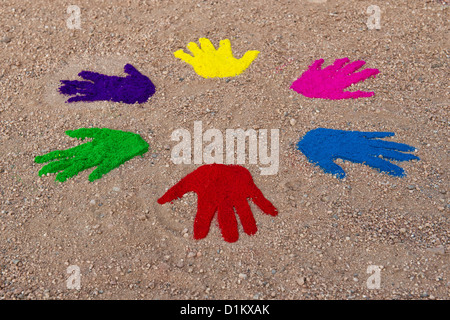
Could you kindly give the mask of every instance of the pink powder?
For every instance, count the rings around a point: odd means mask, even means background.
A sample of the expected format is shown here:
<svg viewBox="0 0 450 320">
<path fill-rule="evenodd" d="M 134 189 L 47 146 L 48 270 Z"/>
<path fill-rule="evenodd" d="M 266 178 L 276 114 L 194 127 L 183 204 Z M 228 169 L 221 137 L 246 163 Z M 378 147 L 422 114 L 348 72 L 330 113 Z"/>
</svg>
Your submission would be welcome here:
<svg viewBox="0 0 450 320">
<path fill-rule="evenodd" d="M 301 77 L 293 82 L 290 88 L 303 95 L 310 98 L 318 98 L 334 100 L 365 97 L 370 97 L 374 95 L 374 92 L 365 92 L 360 90 L 352 92 L 343 90 L 355 83 L 361 82 L 372 76 L 376 76 L 380 71 L 377 69 L 366 69 L 359 72 L 355 72 L 365 64 L 365 61 L 360 60 L 349 63 L 351 61 L 347 58 L 335 60 L 333 64 L 322 69 L 323 59 L 316 60 L 301 76 Z"/>
</svg>

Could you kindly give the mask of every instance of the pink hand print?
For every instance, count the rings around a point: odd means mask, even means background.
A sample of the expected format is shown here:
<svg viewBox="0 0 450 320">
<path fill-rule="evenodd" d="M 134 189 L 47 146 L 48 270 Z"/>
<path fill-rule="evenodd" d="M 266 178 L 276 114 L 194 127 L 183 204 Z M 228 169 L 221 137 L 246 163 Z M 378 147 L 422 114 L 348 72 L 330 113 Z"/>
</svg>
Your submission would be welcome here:
<svg viewBox="0 0 450 320">
<path fill-rule="evenodd" d="M 310 98 L 318 98 L 334 100 L 365 97 L 370 97 L 374 95 L 374 92 L 365 92 L 360 90 L 352 92 L 343 90 L 354 84 L 363 81 L 372 76 L 376 76 L 380 71 L 377 69 L 366 69 L 359 72 L 355 72 L 365 64 L 365 61 L 360 60 L 349 63 L 350 61 L 348 58 L 336 59 L 333 64 L 321 69 L 324 59 L 316 60 L 301 76 L 301 77 L 293 82 L 290 88 L 303 95 Z"/>
</svg>

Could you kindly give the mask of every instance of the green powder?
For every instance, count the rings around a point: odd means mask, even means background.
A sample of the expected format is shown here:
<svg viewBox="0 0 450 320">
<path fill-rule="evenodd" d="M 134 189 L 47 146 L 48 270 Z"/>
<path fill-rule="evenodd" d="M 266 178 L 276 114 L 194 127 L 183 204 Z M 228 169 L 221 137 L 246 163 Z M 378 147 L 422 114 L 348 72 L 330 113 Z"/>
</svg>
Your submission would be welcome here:
<svg viewBox="0 0 450 320">
<path fill-rule="evenodd" d="M 93 181 L 100 178 L 105 174 L 118 167 L 122 164 L 138 155 L 142 155 L 148 151 L 149 147 L 148 143 L 138 134 L 105 128 L 82 128 L 75 130 L 69 130 L 65 133 L 71 137 L 83 140 L 91 137 L 91 141 L 66 150 L 56 150 L 35 158 L 35 163 L 43 163 L 50 162 L 39 171 L 40 176 L 50 173 L 57 173 L 56 178 L 57 181 L 63 182 L 84 170 L 94 167 L 97 167 L 89 176 L 89 181 Z"/>
</svg>

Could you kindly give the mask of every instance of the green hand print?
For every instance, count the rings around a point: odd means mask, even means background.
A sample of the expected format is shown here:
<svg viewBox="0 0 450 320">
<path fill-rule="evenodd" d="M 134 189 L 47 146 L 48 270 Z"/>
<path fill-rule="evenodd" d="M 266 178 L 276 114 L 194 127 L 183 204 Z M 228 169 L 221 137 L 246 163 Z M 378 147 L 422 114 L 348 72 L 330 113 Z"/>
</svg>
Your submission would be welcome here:
<svg viewBox="0 0 450 320">
<path fill-rule="evenodd" d="M 100 178 L 105 174 L 138 155 L 142 155 L 148 151 L 149 147 L 148 143 L 137 134 L 131 132 L 127 132 L 105 128 L 81 128 L 76 130 L 69 130 L 65 133 L 71 137 L 83 140 L 86 138 L 92 138 L 92 141 L 80 145 L 66 150 L 56 150 L 35 158 L 35 163 L 43 163 L 50 162 L 39 171 L 40 176 L 50 173 L 57 173 L 56 178 L 57 181 L 63 182 L 84 170 L 94 167 L 97 167 L 89 176 L 89 181 L 93 181 Z"/>
</svg>

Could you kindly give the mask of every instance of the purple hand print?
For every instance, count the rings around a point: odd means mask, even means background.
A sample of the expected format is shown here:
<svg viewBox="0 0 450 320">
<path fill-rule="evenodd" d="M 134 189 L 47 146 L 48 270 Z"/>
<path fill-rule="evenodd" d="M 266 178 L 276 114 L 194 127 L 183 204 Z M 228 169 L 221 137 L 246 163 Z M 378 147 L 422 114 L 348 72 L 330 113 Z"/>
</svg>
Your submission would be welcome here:
<svg viewBox="0 0 450 320">
<path fill-rule="evenodd" d="M 335 60 L 333 64 L 321 69 L 324 59 L 317 60 L 302 74 L 300 78 L 293 82 L 290 88 L 303 95 L 310 98 L 318 98 L 334 100 L 365 97 L 370 97 L 374 95 L 374 92 L 365 92 L 360 90 L 352 92 L 343 90 L 354 84 L 363 81 L 372 76 L 376 76 L 380 71 L 377 69 L 367 69 L 354 73 L 365 64 L 365 61 L 360 60 L 349 63 L 351 61 L 347 58 Z"/>
<path fill-rule="evenodd" d="M 124 71 L 129 75 L 125 77 L 109 76 L 89 71 L 81 71 L 78 75 L 86 81 L 70 80 L 61 80 L 62 85 L 59 89 L 60 93 L 66 95 L 75 95 L 66 101 L 67 103 L 82 101 L 90 102 L 97 101 L 106 101 L 123 102 L 128 104 L 143 103 L 147 101 L 149 97 L 155 93 L 155 86 L 148 77 L 143 75 L 134 67 L 130 64 L 125 64 Z"/>
</svg>

